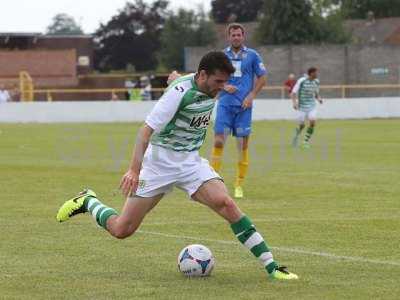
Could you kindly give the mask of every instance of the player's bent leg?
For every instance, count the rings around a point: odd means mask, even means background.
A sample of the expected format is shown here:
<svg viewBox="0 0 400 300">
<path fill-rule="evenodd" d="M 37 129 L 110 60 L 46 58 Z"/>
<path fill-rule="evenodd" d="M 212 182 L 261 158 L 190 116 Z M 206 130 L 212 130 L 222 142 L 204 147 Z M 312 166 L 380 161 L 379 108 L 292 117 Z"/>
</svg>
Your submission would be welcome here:
<svg viewBox="0 0 400 300">
<path fill-rule="evenodd" d="M 193 199 L 211 208 L 212 209 L 230 223 L 232 230 L 238 239 L 245 247 L 249 249 L 252 254 L 259 260 L 271 278 L 281 280 L 298 279 L 297 275 L 294 274 L 287 271 L 286 267 L 279 267 L 274 260 L 271 251 L 261 235 L 256 229 L 250 218 L 244 215 L 234 201 L 229 196 L 226 188 L 223 182 L 217 179 L 213 179 L 206 182 L 192 195 Z"/>
<path fill-rule="evenodd" d="M 59 222 L 63 222 L 75 215 L 88 212 L 90 213 L 98 225 L 109 231 L 111 235 L 117 238 L 125 238 L 133 234 L 139 226 L 147 213 L 159 202 L 163 195 L 163 194 L 148 198 L 132 197 L 127 199 L 120 215 L 112 208 L 105 205 L 98 199 L 96 194 L 91 190 L 84 190 L 75 197 L 65 202 L 60 208 L 57 214 L 56 218 Z"/>
<path fill-rule="evenodd" d="M 106 227 L 107 231 L 113 236 L 119 239 L 123 239 L 132 235 L 139 227 L 147 213 L 149 213 L 154 206 L 156 206 L 163 196 L 162 194 L 157 196 L 144 198 L 135 196 L 127 198 L 121 213 L 119 216 L 115 216 L 111 217 L 107 220 Z"/>
<path fill-rule="evenodd" d="M 236 204 L 228 194 L 225 184 L 219 179 L 211 179 L 203 184 L 192 196 L 193 199 L 209 207 L 226 220 L 231 224 L 238 221 L 242 217 L 242 213 Z"/>
<path fill-rule="evenodd" d="M 310 140 L 314 132 L 316 123 L 315 116 L 315 111 L 314 113 L 313 111 L 309 113 L 309 127 L 307 128 L 306 133 L 304 138 L 303 147 L 305 148 L 309 148 L 310 146 Z"/>
<path fill-rule="evenodd" d="M 295 132 L 294 136 L 292 140 L 292 147 L 297 147 L 298 145 L 299 138 L 303 129 L 305 128 L 305 116 L 302 114 L 300 114 L 299 119 L 298 127 L 295 128 Z M 301 113 L 303 112 L 298 112 Z"/>
</svg>

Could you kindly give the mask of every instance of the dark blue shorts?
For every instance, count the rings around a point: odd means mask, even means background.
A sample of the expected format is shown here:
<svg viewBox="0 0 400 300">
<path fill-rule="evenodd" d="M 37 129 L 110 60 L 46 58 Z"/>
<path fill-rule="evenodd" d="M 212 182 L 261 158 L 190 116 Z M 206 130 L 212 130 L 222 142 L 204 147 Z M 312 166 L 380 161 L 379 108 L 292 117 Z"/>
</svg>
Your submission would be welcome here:
<svg viewBox="0 0 400 300">
<path fill-rule="evenodd" d="M 242 107 L 233 105 L 222 105 L 218 103 L 215 123 L 214 130 L 215 134 L 223 134 L 227 135 L 231 134 L 237 137 L 244 137 L 250 135 L 251 131 L 252 108 L 244 109 Z"/>
</svg>

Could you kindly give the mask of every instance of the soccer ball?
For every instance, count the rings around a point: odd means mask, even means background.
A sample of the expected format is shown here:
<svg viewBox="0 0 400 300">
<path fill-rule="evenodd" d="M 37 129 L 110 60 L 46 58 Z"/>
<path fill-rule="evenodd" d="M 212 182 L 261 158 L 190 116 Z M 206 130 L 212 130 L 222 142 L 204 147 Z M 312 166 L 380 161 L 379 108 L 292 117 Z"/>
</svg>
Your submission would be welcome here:
<svg viewBox="0 0 400 300">
<path fill-rule="evenodd" d="M 210 250 L 206 247 L 202 245 L 197 244 L 193 244 L 183 248 L 178 257 L 178 268 L 180 272 L 189 277 L 198 277 L 209 276 L 215 264 L 215 260 Z"/>
</svg>

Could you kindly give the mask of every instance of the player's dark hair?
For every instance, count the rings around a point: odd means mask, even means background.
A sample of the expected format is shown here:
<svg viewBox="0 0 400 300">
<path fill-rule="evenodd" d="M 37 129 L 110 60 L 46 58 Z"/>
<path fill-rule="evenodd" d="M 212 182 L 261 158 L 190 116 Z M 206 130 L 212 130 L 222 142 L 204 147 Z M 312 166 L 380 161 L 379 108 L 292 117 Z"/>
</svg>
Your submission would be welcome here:
<svg viewBox="0 0 400 300">
<path fill-rule="evenodd" d="M 315 67 L 310 67 L 307 72 L 308 75 L 312 75 L 311 74 L 316 72 L 318 69 Z"/>
<path fill-rule="evenodd" d="M 201 60 L 199 64 L 198 71 L 199 74 L 201 70 L 205 71 L 207 75 L 216 74 L 214 73 L 218 70 L 227 74 L 230 75 L 235 72 L 235 69 L 232 64 L 228 57 L 223 52 L 219 51 L 211 51 L 204 55 Z"/>
<path fill-rule="evenodd" d="M 241 29 L 243 36 L 245 32 L 244 26 L 239 23 L 230 23 L 227 27 L 227 34 L 229 35 L 231 30 Z"/>
</svg>

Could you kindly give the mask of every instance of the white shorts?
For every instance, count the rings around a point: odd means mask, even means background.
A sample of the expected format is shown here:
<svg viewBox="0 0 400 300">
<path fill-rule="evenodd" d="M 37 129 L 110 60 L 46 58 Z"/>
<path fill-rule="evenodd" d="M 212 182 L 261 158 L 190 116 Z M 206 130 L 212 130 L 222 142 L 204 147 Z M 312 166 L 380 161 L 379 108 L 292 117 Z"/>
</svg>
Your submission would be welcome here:
<svg viewBox="0 0 400 300">
<path fill-rule="evenodd" d="M 304 123 L 306 119 L 311 120 L 316 120 L 317 113 L 317 109 L 315 108 L 309 111 L 303 111 L 299 110 L 298 113 L 298 122 L 300 123 Z"/>
<path fill-rule="evenodd" d="M 183 190 L 191 197 L 205 181 L 216 178 L 221 179 L 218 173 L 215 172 L 206 159 L 200 157 L 198 151 L 186 152 L 178 152 L 150 144 L 146 151 L 139 177 L 139 184 L 136 192 L 136 196 L 143 197 L 150 197 L 171 192 L 174 186 Z"/>
</svg>

